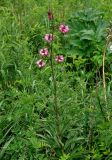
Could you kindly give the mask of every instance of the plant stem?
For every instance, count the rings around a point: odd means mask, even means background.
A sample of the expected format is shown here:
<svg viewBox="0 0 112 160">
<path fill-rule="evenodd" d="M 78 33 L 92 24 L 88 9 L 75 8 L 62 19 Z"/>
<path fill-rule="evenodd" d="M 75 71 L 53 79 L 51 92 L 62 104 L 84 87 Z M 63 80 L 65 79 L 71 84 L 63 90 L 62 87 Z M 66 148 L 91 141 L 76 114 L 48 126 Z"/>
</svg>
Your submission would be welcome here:
<svg viewBox="0 0 112 160">
<path fill-rule="evenodd" d="M 60 119 L 59 121 L 60 117 L 59 110 L 57 100 L 57 88 L 56 77 L 54 69 L 54 63 L 53 62 L 54 58 L 52 50 L 52 44 L 51 42 L 50 49 L 51 50 L 50 55 L 51 68 L 52 80 L 53 84 L 53 88 L 54 102 L 54 109 L 56 124 L 57 130 L 57 134 L 58 142 L 61 148 L 62 148 L 62 143 L 60 138 L 61 134 L 60 129 Z"/>
<path fill-rule="evenodd" d="M 106 91 L 106 87 L 105 74 L 105 63 L 106 51 L 109 43 L 109 39 L 107 39 L 106 43 L 103 54 L 102 63 L 102 73 L 103 83 L 104 97 L 106 104 L 107 102 Z"/>
<path fill-rule="evenodd" d="M 52 77 L 53 89 L 53 94 L 54 98 L 53 96 L 54 100 L 53 98 L 54 102 L 53 106 L 54 108 L 54 113 L 56 126 L 57 138 L 58 143 L 60 148 L 63 150 L 63 144 L 61 140 L 61 136 L 60 125 L 60 114 L 58 104 L 57 92 L 57 88 L 56 75 L 54 65 L 54 61 L 53 46 L 53 40 L 50 44 L 50 58 L 51 72 Z M 54 38 L 54 30 L 55 28 L 54 23 L 54 19 L 53 19 L 50 21 L 50 18 L 49 21 L 50 22 L 52 23 L 49 23 L 49 25 L 51 24 L 52 37 Z M 52 11 L 51 7 L 49 7 L 50 11 Z M 52 12 L 51 14 L 53 14 Z"/>
<path fill-rule="evenodd" d="M 51 44 L 50 48 L 51 50 L 51 54 L 50 52 L 51 56 L 50 54 L 51 68 L 51 70 L 52 74 L 51 72 L 52 76 L 53 87 L 54 93 L 54 108 L 56 115 L 57 120 L 59 118 L 59 114 L 57 100 L 57 86 L 56 79 L 54 71 L 54 69 L 53 58 L 54 60 L 53 56 L 54 58 L 52 50 L 52 44 Z"/>
<path fill-rule="evenodd" d="M 101 104 L 99 95 L 97 94 L 98 103 L 99 105 L 102 116 L 103 117 L 105 122 L 107 121 L 105 114 L 105 113 Z"/>
</svg>

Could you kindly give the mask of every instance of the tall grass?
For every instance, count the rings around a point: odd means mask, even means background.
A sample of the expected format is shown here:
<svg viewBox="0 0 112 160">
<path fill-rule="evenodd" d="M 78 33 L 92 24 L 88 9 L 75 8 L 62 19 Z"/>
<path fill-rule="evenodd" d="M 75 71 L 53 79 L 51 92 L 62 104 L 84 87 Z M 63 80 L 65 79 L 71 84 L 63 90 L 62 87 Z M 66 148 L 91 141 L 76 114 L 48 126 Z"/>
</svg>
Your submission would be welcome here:
<svg viewBox="0 0 112 160">
<path fill-rule="evenodd" d="M 50 4 L 52 7 L 56 19 L 59 24 L 62 20 L 70 24 L 70 19 L 78 10 L 92 7 L 104 12 L 104 19 L 109 22 L 111 18 L 112 5 L 110 0 L 105 1 L 101 0 L 99 1 L 93 0 L 88 2 L 75 0 L 63 0 L 54 1 L 56 0 L 49 1 L 41 0 L 2 0 L 0 3 L 0 38 L 1 36 L 0 45 L 0 149 L 0 159 L 3 160 L 77 160 L 91 160 L 89 159 L 98 160 L 112 160 L 112 154 L 112 91 L 111 70 L 107 69 L 106 76 L 109 80 L 106 79 L 107 91 L 106 89 L 107 103 L 106 105 L 105 103 L 102 86 L 102 77 L 98 77 L 98 81 L 93 84 L 88 86 L 88 77 L 92 72 L 90 71 L 88 76 L 85 68 L 86 65 L 83 57 L 79 57 L 79 59 L 75 59 L 76 70 L 72 67 L 73 64 L 66 61 L 63 65 L 57 66 L 56 70 L 58 74 L 57 79 L 57 84 L 58 88 L 57 92 L 60 115 L 59 119 L 60 123 L 60 133 L 61 140 L 60 142 L 63 149 L 60 149 L 59 138 L 58 140 L 55 120 L 53 112 L 53 98 L 52 93 L 51 70 L 49 66 L 42 70 L 38 69 L 35 63 L 38 55 L 38 51 L 43 45 L 43 36 L 47 31 L 46 26 L 48 25 L 47 16 L 47 12 Z M 73 57 L 77 58 L 74 54 L 75 52 L 71 47 L 63 49 L 63 46 L 60 46 L 60 41 L 57 37 L 57 42 L 54 50 L 57 51 L 61 48 L 64 53 L 65 57 L 67 57 L 68 50 L 72 52 Z M 111 54 L 109 54 L 110 59 L 106 61 L 111 67 Z M 68 36 L 67 42 L 71 40 Z M 93 82 L 94 78 L 90 81 Z"/>
</svg>

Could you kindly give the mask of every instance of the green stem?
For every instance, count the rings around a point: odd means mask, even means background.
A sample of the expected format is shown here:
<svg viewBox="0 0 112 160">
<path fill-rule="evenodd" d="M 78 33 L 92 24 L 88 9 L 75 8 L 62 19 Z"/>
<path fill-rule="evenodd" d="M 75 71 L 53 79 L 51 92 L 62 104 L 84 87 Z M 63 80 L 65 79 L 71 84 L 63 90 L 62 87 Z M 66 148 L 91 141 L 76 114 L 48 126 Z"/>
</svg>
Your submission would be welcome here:
<svg viewBox="0 0 112 160">
<path fill-rule="evenodd" d="M 102 116 L 103 117 L 105 122 L 107 121 L 105 113 L 101 104 L 99 95 L 97 94 L 98 103 L 99 105 Z"/>
<path fill-rule="evenodd" d="M 58 145 L 59 143 L 59 145 L 61 149 L 63 145 L 61 139 L 60 123 L 60 116 L 58 103 L 57 88 L 56 73 L 55 72 L 54 61 L 53 46 L 53 40 L 50 44 L 50 59 L 51 71 L 52 79 L 53 87 L 54 105 L 53 103 L 54 110 L 55 120 L 57 132 Z M 54 22 L 52 19 L 51 23 L 52 21 L 52 27 L 51 25 L 52 29 L 52 35 L 54 38 L 53 34 L 54 36 Z"/>
<path fill-rule="evenodd" d="M 57 134 L 58 142 L 60 145 L 60 147 L 62 147 L 62 143 L 60 138 L 61 134 L 60 129 L 60 122 L 59 118 L 60 118 L 58 105 L 57 98 L 57 88 L 56 77 L 54 67 L 54 62 L 53 64 L 54 57 L 52 49 L 52 42 L 50 46 L 50 52 L 51 50 L 50 54 L 50 58 L 51 68 L 52 80 L 53 84 L 53 88 L 54 102 L 54 108 L 55 118 L 57 129 Z"/>
<path fill-rule="evenodd" d="M 54 109 L 56 114 L 56 118 L 59 119 L 59 113 L 57 101 L 57 87 L 56 78 L 54 70 L 54 66 L 53 61 L 54 58 L 52 50 L 52 43 L 50 47 L 51 51 L 50 55 L 51 69 L 52 79 L 53 85 L 54 99 Z"/>
</svg>

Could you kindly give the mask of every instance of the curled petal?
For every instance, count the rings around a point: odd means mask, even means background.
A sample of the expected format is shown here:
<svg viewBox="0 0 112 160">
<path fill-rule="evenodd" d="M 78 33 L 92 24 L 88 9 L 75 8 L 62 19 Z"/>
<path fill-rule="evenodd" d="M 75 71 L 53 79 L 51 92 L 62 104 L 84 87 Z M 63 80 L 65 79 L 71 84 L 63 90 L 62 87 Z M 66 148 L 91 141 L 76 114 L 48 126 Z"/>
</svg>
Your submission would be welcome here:
<svg viewBox="0 0 112 160">
<path fill-rule="evenodd" d="M 60 32 L 63 33 L 68 33 L 69 31 L 69 27 L 67 25 L 61 24 L 59 27 Z"/>
<path fill-rule="evenodd" d="M 36 62 L 36 63 L 39 68 L 43 68 L 45 66 L 45 62 L 41 59 Z"/>
<path fill-rule="evenodd" d="M 64 56 L 62 55 L 58 55 L 55 57 L 55 61 L 58 63 L 62 63 L 64 60 Z"/>
<path fill-rule="evenodd" d="M 46 40 L 44 41 L 51 42 L 53 39 L 53 35 L 51 34 L 46 34 L 44 38 Z"/>
<path fill-rule="evenodd" d="M 39 52 L 41 56 L 46 57 L 47 57 L 49 53 L 48 54 L 48 49 L 47 48 L 43 48 L 42 50 L 41 48 Z"/>
</svg>

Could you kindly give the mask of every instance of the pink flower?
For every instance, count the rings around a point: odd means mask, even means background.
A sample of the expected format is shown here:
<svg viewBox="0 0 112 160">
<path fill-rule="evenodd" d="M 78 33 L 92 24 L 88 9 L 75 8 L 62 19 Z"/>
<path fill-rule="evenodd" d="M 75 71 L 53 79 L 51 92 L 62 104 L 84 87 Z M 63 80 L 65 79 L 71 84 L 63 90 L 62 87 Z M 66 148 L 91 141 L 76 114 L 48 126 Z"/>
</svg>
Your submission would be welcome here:
<svg viewBox="0 0 112 160">
<path fill-rule="evenodd" d="M 41 56 L 46 57 L 48 56 L 48 49 L 46 48 L 42 49 L 40 49 L 40 52 L 39 52 Z"/>
<path fill-rule="evenodd" d="M 41 59 L 37 61 L 36 64 L 37 64 L 39 68 L 43 68 L 45 66 L 45 62 Z"/>
<path fill-rule="evenodd" d="M 53 19 L 53 14 L 50 9 L 48 12 L 48 19 L 51 20 Z"/>
<path fill-rule="evenodd" d="M 67 25 L 61 24 L 59 27 L 59 29 L 61 33 L 65 33 L 69 32 L 69 27 Z"/>
<path fill-rule="evenodd" d="M 53 39 L 53 35 L 51 34 L 46 34 L 44 38 L 47 42 L 51 42 Z"/>
<path fill-rule="evenodd" d="M 64 60 L 64 56 L 63 55 L 59 55 L 55 57 L 55 61 L 59 63 L 62 63 Z"/>
</svg>

